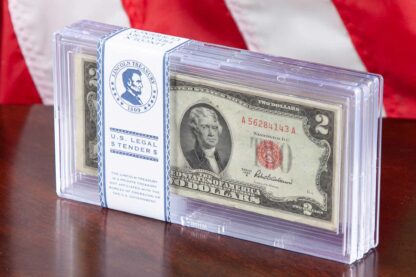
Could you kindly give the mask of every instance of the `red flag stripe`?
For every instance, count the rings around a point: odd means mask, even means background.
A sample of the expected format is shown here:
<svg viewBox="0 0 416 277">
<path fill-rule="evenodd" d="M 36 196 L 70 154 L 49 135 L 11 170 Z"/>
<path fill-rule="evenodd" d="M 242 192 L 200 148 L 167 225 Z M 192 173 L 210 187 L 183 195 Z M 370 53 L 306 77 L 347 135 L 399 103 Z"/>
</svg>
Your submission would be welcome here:
<svg viewBox="0 0 416 277">
<path fill-rule="evenodd" d="M 411 0 L 389 1 L 365 0 L 350 0 L 346 1 L 338 0 L 333 1 L 342 19 L 361 58 L 369 71 L 379 73 L 383 75 L 385 80 L 384 101 L 386 112 L 389 117 L 405 117 L 416 118 L 416 25 L 416 2 Z"/>
<path fill-rule="evenodd" d="M 42 102 L 37 91 L 24 59 L 17 40 L 10 17 L 7 0 L 2 0 L 1 10 L 0 43 L 0 103 L 7 104 L 27 104 L 40 103 Z"/>
<path fill-rule="evenodd" d="M 146 30 L 198 40 L 230 46 L 234 47 L 248 49 L 235 22 L 223 1 L 206 1 L 184 0 L 159 1 L 135 0 L 122 0 L 123 5 L 130 20 L 132 27 Z"/>
</svg>

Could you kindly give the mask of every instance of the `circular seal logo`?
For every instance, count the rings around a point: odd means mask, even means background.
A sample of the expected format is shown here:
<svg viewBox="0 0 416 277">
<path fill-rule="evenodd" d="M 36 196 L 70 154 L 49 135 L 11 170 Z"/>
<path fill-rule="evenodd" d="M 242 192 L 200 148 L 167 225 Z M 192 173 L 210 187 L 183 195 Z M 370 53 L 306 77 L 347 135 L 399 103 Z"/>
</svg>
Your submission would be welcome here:
<svg viewBox="0 0 416 277">
<path fill-rule="evenodd" d="M 281 163 L 281 157 L 279 145 L 269 140 L 263 140 L 257 147 L 257 158 L 260 164 L 266 168 L 272 170 L 277 168 Z"/>
<path fill-rule="evenodd" d="M 110 78 L 110 88 L 112 96 L 119 105 L 126 110 L 133 113 L 142 113 L 151 109 L 154 105 L 156 101 L 158 92 L 156 80 L 150 70 L 146 66 L 139 62 L 134 60 L 123 60 L 116 64 L 111 71 Z"/>
</svg>

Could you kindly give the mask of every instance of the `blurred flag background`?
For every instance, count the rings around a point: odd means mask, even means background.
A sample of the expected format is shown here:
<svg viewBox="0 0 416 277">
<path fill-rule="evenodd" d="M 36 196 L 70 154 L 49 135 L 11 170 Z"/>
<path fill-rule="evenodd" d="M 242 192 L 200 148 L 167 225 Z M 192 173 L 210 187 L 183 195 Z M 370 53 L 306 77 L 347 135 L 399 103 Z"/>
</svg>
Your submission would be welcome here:
<svg viewBox="0 0 416 277">
<path fill-rule="evenodd" d="M 0 17 L 0 104 L 25 104 L 42 103 L 48 105 L 53 103 L 52 62 L 52 32 L 83 18 L 123 26 L 131 26 L 137 28 L 276 55 L 382 74 L 385 81 L 384 106 L 387 117 L 416 118 L 416 0 L 399 0 L 395 1 L 381 0 L 296 0 L 149 0 L 70 0 L 1 0 Z"/>
</svg>

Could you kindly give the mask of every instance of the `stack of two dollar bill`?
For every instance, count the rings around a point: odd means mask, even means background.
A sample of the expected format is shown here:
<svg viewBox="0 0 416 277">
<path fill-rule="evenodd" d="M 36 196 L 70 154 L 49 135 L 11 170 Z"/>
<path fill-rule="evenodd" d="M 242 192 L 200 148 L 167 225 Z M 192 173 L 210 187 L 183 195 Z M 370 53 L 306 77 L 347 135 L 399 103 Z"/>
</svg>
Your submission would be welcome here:
<svg viewBox="0 0 416 277">
<path fill-rule="evenodd" d="M 170 80 L 171 184 L 171 192 L 192 198 L 247 211 L 329 230 L 337 230 L 340 218 L 340 166 L 341 140 L 340 129 L 343 124 L 341 106 L 281 94 L 252 86 L 187 74 L 172 72 Z M 97 175 L 97 80 L 96 57 L 78 53 L 75 57 L 75 69 L 77 124 L 77 153 L 76 166 L 78 171 L 91 175 Z M 210 114 L 214 114 L 218 130 L 206 134 L 207 140 L 212 139 L 210 147 L 213 157 L 209 159 L 203 146 L 203 137 L 195 135 L 192 125 L 192 114 L 199 111 L 209 122 Z"/>
<path fill-rule="evenodd" d="M 360 258 L 378 243 L 380 152 L 380 129 L 383 79 L 378 75 L 271 56 L 189 40 L 168 53 L 164 65 L 169 76 L 163 76 L 169 91 L 159 91 L 166 113 L 162 120 L 170 126 L 165 133 L 169 158 L 164 184 L 157 182 L 144 184 L 145 191 L 151 186 L 167 186 L 169 194 L 159 195 L 168 221 L 343 262 L 350 263 Z M 102 200 L 106 190 L 99 187 L 97 173 L 100 162 L 97 126 L 104 126 L 96 111 L 102 112 L 102 99 L 97 94 L 98 73 L 97 68 L 97 43 L 108 35 L 130 33 L 144 34 L 146 39 L 164 36 L 90 21 L 80 21 L 56 33 L 55 72 L 57 167 L 57 191 L 60 196 L 105 206 Z M 116 92 L 108 95 L 119 110 L 105 109 L 108 113 L 121 111 L 118 115 L 129 114 L 129 109 L 146 109 L 154 102 L 149 74 L 142 74 L 140 66 L 124 74 L 128 70 L 120 67 L 117 80 L 104 80 L 99 84 L 117 85 Z M 151 152 L 157 149 L 148 138 L 155 135 L 141 132 L 137 123 L 131 131 L 118 129 L 112 142 L 116 143 L 118 153 L 133 154 L 143 160 L 160 158 L 162 154 Z M 134 142 L 128 141 L 126 133 L 135 133 Z M 141 63 L 138 57 L 129 62 Z M 135 152 L 129 153 L 127 147 L 133 147 Z M 139 167 L 135 176 L 141 178 Z"/>
</svg>

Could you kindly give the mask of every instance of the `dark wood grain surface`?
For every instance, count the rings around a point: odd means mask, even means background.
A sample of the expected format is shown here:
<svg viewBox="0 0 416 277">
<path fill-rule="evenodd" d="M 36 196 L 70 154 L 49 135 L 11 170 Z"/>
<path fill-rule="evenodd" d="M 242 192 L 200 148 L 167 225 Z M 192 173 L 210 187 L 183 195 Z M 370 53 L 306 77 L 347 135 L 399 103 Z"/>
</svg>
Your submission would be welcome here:
<svg viewBox="0 0 416 277">
<path fill-rule="evenodd" d="M 0 106 L 0 276 L 416 276 L 416 121 L 385 119 L 383 125 L 383 134 L 380 245 L 360 261 L 350 266 L 326 260 L 180 226 L 58 198 L 55 193 L 53 111 L 52 107 L 38 106 Z"/>
</svg>

